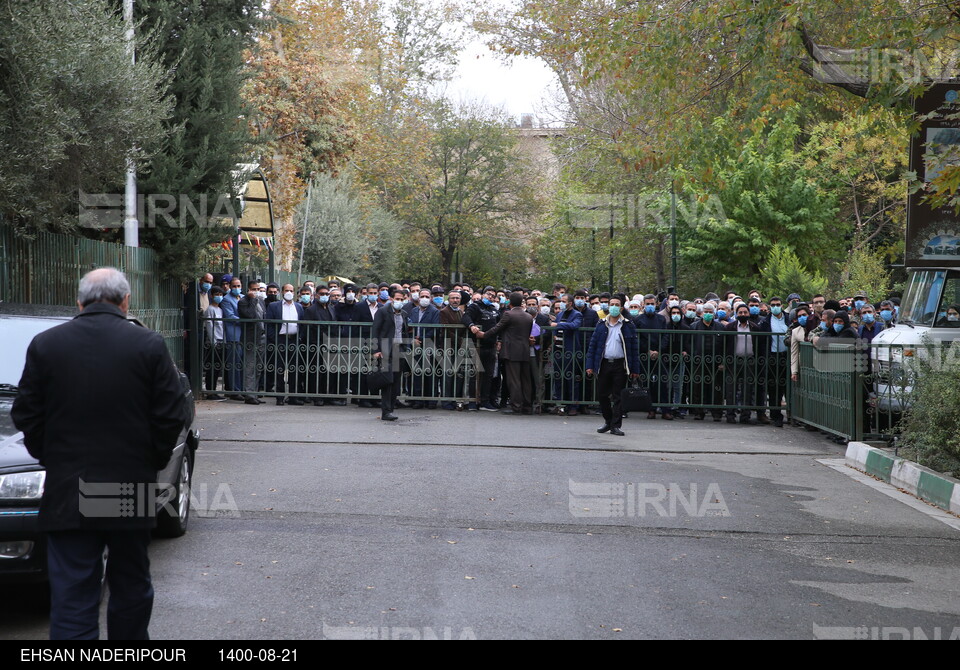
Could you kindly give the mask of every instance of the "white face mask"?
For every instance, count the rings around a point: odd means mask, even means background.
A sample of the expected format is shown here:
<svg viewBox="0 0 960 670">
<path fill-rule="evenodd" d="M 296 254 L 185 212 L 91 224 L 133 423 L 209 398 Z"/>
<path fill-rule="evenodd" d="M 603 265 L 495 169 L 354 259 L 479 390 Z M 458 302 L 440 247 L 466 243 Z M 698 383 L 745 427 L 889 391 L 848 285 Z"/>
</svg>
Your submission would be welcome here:
<svg viewBox="0 0 960 670">
<path fill-rule="evenodd" d="M 600 304 L 595 304 L 591 306 L 591 309 L 595 312 L 599 312 L 603 309 L 602 308 Z"/>
<path fill-rule="evenodd" d="M 347 301 L 351 302 L 355 300 L 356 294 L 352 292 L 348 292 L 345 297 Z"/>
<path fill-rule="evenodd" d="M 430 298 L 420 298 L 419 300 L 419 304 L 421 308 L 425 308 L 429 306 L 431 302 Z"/>
<path fill-rule="evenodd" d="M 550 306 L 541 306 L 540 309 L 540 313 L 544 315 L 549 315 L 550 313 Z"/>
<path fill-rule="evenodd" d="M 261 299 L 265 299 L 267 294 L 266 293 L 265 291 L 258 291 L 257 296 Z"/>
<path fill-rule="evenodd" d="M 283 294 L 283 296 L 285 301 L 290 302 L 292 301 L 294 296 L 293 292 L 288 291 Z"/>
<path fill-rule="evenodd" d="M 496 302 L 491 303 L 491 307 L 495 310 L 499 310 L 500 305 Z"/>
<path fill-rule="evenodd" d="M 669 307 L 678 307 L 679 305 L 679 301 L 675 300 L 673 300 L 669 302 Z"/>
</svg>

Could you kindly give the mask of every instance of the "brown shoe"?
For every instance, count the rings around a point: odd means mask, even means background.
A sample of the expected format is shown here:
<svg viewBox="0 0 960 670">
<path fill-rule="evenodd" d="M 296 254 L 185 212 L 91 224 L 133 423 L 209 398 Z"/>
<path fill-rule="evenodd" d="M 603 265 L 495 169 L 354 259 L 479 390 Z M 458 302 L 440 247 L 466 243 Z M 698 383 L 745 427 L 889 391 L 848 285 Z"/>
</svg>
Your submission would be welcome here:
<svg viewBox="0 0 960 670">
<path fill-rule="evenodd" d="M 647 418 L 649 420 L 656 419 L 656 412 L 654 411 L 652 411 L 648 413 Z"/>
<path fill-rule="evenodd" d="M 672 414 L 668 412 L 664 412 L 662 416 L 663 419 L 672 421 L 674 418 Z"/>
</svg>

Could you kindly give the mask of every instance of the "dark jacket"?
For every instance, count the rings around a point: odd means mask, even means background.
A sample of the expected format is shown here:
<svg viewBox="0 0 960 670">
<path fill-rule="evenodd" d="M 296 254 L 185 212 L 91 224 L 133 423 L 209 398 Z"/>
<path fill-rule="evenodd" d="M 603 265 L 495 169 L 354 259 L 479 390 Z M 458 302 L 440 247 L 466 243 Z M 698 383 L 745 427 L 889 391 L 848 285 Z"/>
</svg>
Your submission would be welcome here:
<svg viewBox="0 0 960 670">
<path fill-rule="evenodd" d="M 826 329 L 823 336 L 825 338 L 848 339 L 857 339 L 858 336 L 857 331 L 850 326 L 850 321 L 848 312 L 844 310 L 836 311 L 834 319 L 841 318 L 845 325 L 838 334 L 834 329 L 832 323 L 826 325 Z"/>
<path fill-rule="evenodd" d="M 762 356 L 763 343 L 767 343 L 767 338 L 762 338 L 755 334 L 761 332 L 761 325 L 756 321 L 752 319 L 747 321 L 748 328 L 751 334 L 753 356 Z M 737 335 L 739 322 L 735 321 L 725 325 L 725 330 L 729 333 L 733 333 L 736 335 L 727 335 L 725 344 L 727 357 L 736 355 L 736 346 L 739 335 Z"/>
<path fill-rule="evenodd" d="M 502 343 L 501 358 L 508 361 L 530 361 L 530 339 L 534 320 L 532 316 L 525 311 L 522 305 L 507 310 L 501 317 L 499 321 L 492 329 L 484 332 L 484 340 L 499 335 Z"/>
<path fill-rule="evenodd" d="M 638 331 L 657 330 L 665 330 L 667 326 L 667 320 L 660 314 L 656 313 L 649 315 L 642 311 L 639 316 L 630 319 Z M 640 352 L 645 355 L 652 351 L 659 352 L 662 347 L 661 342 L 662 334 L 658 333 L 638 332 Z"/>
<path fill-rule="evenodd" d="M 262 321 L 265 317 L 266 307 L 263 300 L 256 296 L 251 299 L 249 296 L 245 295 L 238 300 L 238 315 L 240 319 L 246 321 L 242 326 L 242 338 L 244 342 L 251 342 L 255 343 L 260 342 L 265 333 L 264 324 Z"/>
<path fill-rule="evenodd" d="M 576 310 L 582 315 L 582 326 L 580 327 L 594 329 L 600 320 L 598 314 L 592 310 L 589 306 L 585 306 L 582 310 Z"/>
<path fill-rule="evenodd" d="M 283 308 L 284 301 L 280 300 L 267 305 L 266 318 L 267 322 L 273 320 L 278 321 L 283 319 Z M 280 330 L 283 324 L 281 323 L 266 323 L 266 338 L 268 343 L 272 343 L 276 341 Z M 298 302 L 294 302 L 298 317 L 298 320 L 304 320 L 304 307 Z M 298 334 L 299 332 L 299 323 L 298 325 Z"/>
<path fill-rule="evenodd" d="M 623 325 L 620 332 L 623 342 L 625 355 L 624 362 L 628 374 L 640 374 L 639 343 L 637 332 L 631 321 L 625 318 L 619 320 Z M 588 370 L 599 371 L 604 355 L 607 337 L 609 330 L 607 320 L 603 320 L 596 326 L 589 343 L 585 367 Z"/>
<path fill-rule="evenodd" d="M 484 305 L 481 301 L 472 303 L 467 307 L 462 319 L 462 323 L 466 326 L 468 330 L 474 325 L 478 326 L 481 331 L 485 332 L 494 327 L 501 317 L 499 311 L 491 306 Z M 479 347 L 484 348 L 496 347 L 496 337 L 479 339 L 471 333 L 471 337 Z"/>
<path fill-rule="evenodd" d="M 723 325 L 714 319 L 708 327 L 705 321 L 699 320 L 692 326 L 690 335 L 692 343 L 692 349 L 691 353 L 695 359 L 708 358 L 707 362 L 716 365 L 723 364 L 719 358 L 725 355 L 725 338 Z"/>
<path fill-rule="evenodd" d="M 154 527 L 156 519 L 151 510 L 136 510 L 131 517 L 107 517 L 81 514 L 80 482 L 149 484 L 156 482 L 157 472 L 167 465 L 187 417 L 179 375 L 160 334 L 129 322 L 115 305 L 93 302 L 74 319 L 37 335 L 29 346 L 19 392 L 12 409 L 12 421 L 24 434 L 24 443 L 30 454 L 46 468 L 46 483 L 40 509 L 39 526 L 44 531 L 79 529 L 123 530 Z M 127 498 L 114 491 L 118 503 Z"/>
<path fill-rule="evenodd" d="M 408 321 L 413 330 L 414 337 L 422 341 L 426 339 L 435 339 L 439 329 L 430 327 L 426 328 L 419 328 L 413 327 L 419 324 L 440 324 L 440 312 L 432 303 L 424 311 L 418 306 L 413 309 L 408 316 Z"/>
<path fill-rule="evenodd" d="M 557 314 L 555 323 L 558 333 L 562 333 L 563 351 L 572 353 L 583 350 L 585 338 L 581 334 L 580 329 L 584 327 L 583 322 L 584 317 L 581 312 L 573 308 Z"/>
<path fill-rule="evenodd" d="M 373 353 L 381 353 L 385 365 L 391 366 L 395 363 L 392 358 L 395 352 L 402 352 L 409 346 L 405 342 L 399 350 L 395 345 L 396 341 L 396 327 L 394 315 L 399 313 L 402 318 L 401 335 L 401 340 L 409 339 L 409 332 L 407 314 L 401 310 L 397 312 L 388 304 L 379 309 L 375 315 L 371 332 Z"/>
</svg>

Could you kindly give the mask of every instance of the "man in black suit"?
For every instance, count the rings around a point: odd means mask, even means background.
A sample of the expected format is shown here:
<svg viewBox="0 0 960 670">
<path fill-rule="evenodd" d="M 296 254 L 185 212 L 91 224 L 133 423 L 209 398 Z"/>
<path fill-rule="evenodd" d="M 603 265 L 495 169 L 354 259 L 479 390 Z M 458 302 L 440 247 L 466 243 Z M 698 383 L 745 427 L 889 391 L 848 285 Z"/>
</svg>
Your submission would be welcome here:
<svg viewBox="0 0 960 670">
<path fill-rule="evenodd" d="M 381 419 L 387 421 L 394 421 L 398 418 L 392 413 L 400 392 L 402 355 L 405 345 L 401 343 L 408 339 L 408 321 L 403 309 L 404 292 L 402 288 L 395 288 L 392 293 L 392 300 L 378 310 L 374 318 L 372 329 L 372 343 L 374 355 L 383 370 L 393 374 L 393 383 L 381 389 Z"/>
<path fill-rule="evenodd" d="M 488 331 L 477 334 L 481 339 L 500 337 L 502 345 L 502 356 L 508 363 L 506 370 L 507 383 L 509 388 L 511 408 L 502 408 L 502 413 L 532 414 L 533 396 L 530 356 L 532 341 L 531 333 L 534 322 L 533 316 L 526 312 L 523 306 L 523 295 L 518 292 L 512 292 L 509 297 L 511 309 L 505 312 L 496 325 Z"/>
<path fill-rule="evenodd" d="M 147 639 L 153 599 L 147 550 L 151 529 L 156 525 L 155 509 L 149 495 L 135 496 L 142 509 L 124 507 L 123 484 L 144 492 L 156 482 L 157 472 L 167 465 L 187 417 L 178 373 L 160 334 L 130 323 L 125 318 L 130 302 L 130 287 L 124 275 L 111 267 L 90 271 L 80 282 L 78 297 L 80 314 L 71 321 L 37 335 L 30 344 L 12 416 L 30 454 L 47 469 L 38 527 L 46 532 L 51 596 L 50 639 L 98 639 L 103 550 L 109 550 L 106 578 L 110 591 L 107 620 L 109 639 Z M 118 487 L 116 511 L 92 510 L 82 495 L 93 483 L 96 489 Z"/>
</svg>

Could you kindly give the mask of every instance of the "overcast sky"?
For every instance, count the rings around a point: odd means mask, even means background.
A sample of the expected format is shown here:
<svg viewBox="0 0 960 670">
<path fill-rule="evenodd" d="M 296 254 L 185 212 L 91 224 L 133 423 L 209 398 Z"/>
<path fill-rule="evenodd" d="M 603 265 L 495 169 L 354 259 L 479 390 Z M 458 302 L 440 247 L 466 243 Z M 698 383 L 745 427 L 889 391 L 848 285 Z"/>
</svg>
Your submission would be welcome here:
<svg viewBox="0 0 960 670">
<path fill-rule="evenodd" d="M 540 115 L 551 96 L 550 91 L 556 84 L 556 78 L 548 67 L 537 59 L 512 57 L 506 64 L 477 38 L 466 45 L 460 56 L 459 66 L 453 80 L 446 85 L 446 93 L 452 100 L 480 100 L 497 107 L 502 107 L 519 123 L 520 115 L 526 113 Z"/>
</svg>

